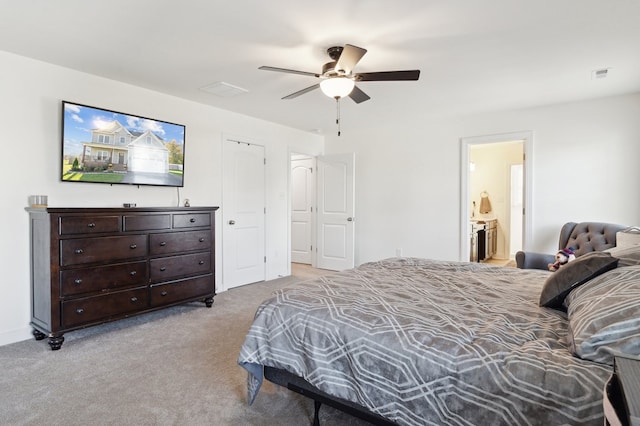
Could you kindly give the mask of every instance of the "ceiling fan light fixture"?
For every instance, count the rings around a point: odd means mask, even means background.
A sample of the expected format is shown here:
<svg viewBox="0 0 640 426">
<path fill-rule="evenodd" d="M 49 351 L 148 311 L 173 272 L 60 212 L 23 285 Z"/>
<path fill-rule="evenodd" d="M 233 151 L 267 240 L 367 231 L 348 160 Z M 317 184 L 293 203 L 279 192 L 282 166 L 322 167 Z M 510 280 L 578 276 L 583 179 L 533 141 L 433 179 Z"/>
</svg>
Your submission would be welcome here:
<svg viewBox="0 0 640 426">
<path fill-rule="evenodd" d="M 325 79 L 320 82 L 320 87 L 323 93 L 329 97 L 334 98 L 341 98 L 349 95 L 353 89 L 355 85 L 355 83 L 353 79 L 343 76 L 338 76 Z"/>
</svg>

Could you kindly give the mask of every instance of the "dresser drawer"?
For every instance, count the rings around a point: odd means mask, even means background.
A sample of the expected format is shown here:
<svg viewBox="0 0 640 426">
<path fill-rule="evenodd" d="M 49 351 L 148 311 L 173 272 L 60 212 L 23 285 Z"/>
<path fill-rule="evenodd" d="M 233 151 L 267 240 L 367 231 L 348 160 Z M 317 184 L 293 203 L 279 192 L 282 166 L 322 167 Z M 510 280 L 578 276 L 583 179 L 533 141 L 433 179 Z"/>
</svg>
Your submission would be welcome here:
<svg viewBox="0 0 640 426">
<path fill-rule="evenodd" d="M 182 300 L 200 297 L 212 296 L 214 292 L 214 282 L 212 274 L 205 276 L 163 284 L 153 285 L 151 288 L 151 306 L 158 306 L 178 302 Z"/>
<path fill-rule="evenodd" d="M 96 267 L 60 271 L 61 283 L 61 295 L 64 297 L 78 295 L 84 293 L 88 293 L 127 287 L 133 287 L 147 284 L 147 265 L 146 261 Z"/>
<path fill-rule="evenodd" d="M 123 260 L 146 256 L 147 254 L 147 235 L 128 235 L 126 236 L 100 237 L 62 240 L 60 250 L 60 264 L 63 266 L 83 264 L 98 262 Z"/>
<path fill-rule="evenodd" d="M 211 215 L 207 213 L 187 213 L 183 214 L 173 214 L 173 227 L 176 228 L 207 227 L 211 227 Z"/>
<path fill-rule="evenodd" d="M 167 214 L 156 214 L 152 215 L 124 215 L 123 220 L 123 227 L 124 231 L 160 230 L 165 229 L 171 229 L 171 215 Z"/>
<path fill-rule="evenodd" d="M 149 240 L 149 247 L 150 255 L 159 255 L 200 250 L 211 250 L 211 233 L 207 230 L 202 231 L 193 231 L 155 234 L 151 234 Z"/>
<path fill-rule="evenodd" d="M 166 281 L 173 278 L 181 276 L 187 276 L 211 272 L 211 252 L 200 253 L 152 259 L 150 261 L 150 277 L 152 282 Z"/>
<path fill-rule="evenodd" d="M 59 231 L 60 235 L 68 235 L 94 233 L 108 233 L 119 232 L 121 227 L 121 216 L 97 216 L 93 217 L 89 216 L 80 216 L 76 217 L 72 216 L 64 216 L 59 218 Z"/>
<path fill-rule="evenodd" d="M 148 306 L 148 292 L 147 288 L 138 289 L 107 294 L 69 301 L 62 302 L 62 323 L 63 327 L 74 327 L 104 319 L 125 314 L 143 309 Z"/>
</svg>

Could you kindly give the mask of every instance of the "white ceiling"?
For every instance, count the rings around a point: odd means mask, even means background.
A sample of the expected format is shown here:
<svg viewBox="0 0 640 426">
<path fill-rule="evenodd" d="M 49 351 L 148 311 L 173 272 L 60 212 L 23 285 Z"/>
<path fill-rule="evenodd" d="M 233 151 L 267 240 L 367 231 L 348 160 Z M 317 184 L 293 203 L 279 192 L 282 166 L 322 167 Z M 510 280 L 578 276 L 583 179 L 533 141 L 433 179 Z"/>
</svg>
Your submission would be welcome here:
<svg viewBox="0 0 640 426">
<path fill-rule="evenodd" d="M 288 101 L 280 98 L 318 82 L 314 77 L 257 70 L 262 65 L 317 72 L 328 59 L 326 48 L 347 43 L 369 49 L 354 71 L 361 72 L 421 69 L 419 82 L 364 82 L 358 84 L 372 99 L 357 105 L 350 99 L 341 100 L 343 134 L 355 126 L 383 120 L 410 126 L 411 121 L 492 110 L 515 109 L 640 91 L 640 0 L 326 0 L 313 2 L 298 0 L 111 0 L 104 2 L 81 0 L 0 0 L 0 50 L 14 53 L 308 131 L 335 133 L 335 102 L 317 90 Z M 218 97 L 200 89 L 219 80 L 249 91 L 234 97 Z M 592 80 L 591 70 L 610 67 L 607 79 Z"/>
</svg>

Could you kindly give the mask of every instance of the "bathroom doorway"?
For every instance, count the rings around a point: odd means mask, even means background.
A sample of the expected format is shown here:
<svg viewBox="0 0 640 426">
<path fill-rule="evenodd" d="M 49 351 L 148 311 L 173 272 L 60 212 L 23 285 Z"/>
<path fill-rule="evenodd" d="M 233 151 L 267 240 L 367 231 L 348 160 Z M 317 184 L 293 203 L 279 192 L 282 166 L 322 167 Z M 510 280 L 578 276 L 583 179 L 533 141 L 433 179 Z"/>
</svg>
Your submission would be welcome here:
<svg viewBox="0 0 640 426">
<path fill-rule="evenodd" d="M 505 134 L 461 138 L 461 228 L 460 259 L 466 261 L 470 259 L 474 241 L 490 235 L 493 240 L 489 239 L 486 244 L 494 244 L 491 252 L 492 260 L 512 260 L 518 250 L 522 250 L 530 237 L 530 218 L 525 207 L 530 204 L 530 185 L 531 177 L 526 173 L 531 169 L 529 165 L 532 136 L 531 132 L 518 132 Z M 474 235 L 478 229 L 482 230 L 486 227 L 488 232 Z M 489 233 L 490 226 L 498 229 Z M 480 255 L 479 260 L 485 260 Z"/>
</svg>

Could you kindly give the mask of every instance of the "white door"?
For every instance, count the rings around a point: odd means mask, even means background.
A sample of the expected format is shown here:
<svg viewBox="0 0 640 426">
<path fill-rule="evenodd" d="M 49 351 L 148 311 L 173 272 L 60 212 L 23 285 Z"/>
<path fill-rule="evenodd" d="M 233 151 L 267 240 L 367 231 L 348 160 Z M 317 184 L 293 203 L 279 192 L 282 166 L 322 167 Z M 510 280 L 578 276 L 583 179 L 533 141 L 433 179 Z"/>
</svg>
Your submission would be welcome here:
<svg viewBox="0 0 640 426">
<path fill-rule="evenodd" d="M 344 270 L 354 267 L 355 205 L 354 171 L 355 163 L 353 153 L 318 157 L 317 166 L 318 209 L 317 214 L 318 229 L 317 234 L 317 267 L 322 269 L 337 270 Z"/>
<path fill-rule="evenodd" d="M 510 259 L 515 259 L 515 255 L 517 251 L 522 250 L 522 238 L 523 222 L 522 218 L 523 204 L 523 164 L 512 164 L 510 167 L 510 207 L 511 211 L 510 218 L 510 237 L 508 254 Z"/>
<path fill-rule="evenodd" d="M 222 238 L 223 287 L 227 289 L 264 280 L 265 276 L 265 162 L 264 147 L 243 142 L 224 140 L 223 151 Z"/>
<path fill-rule="evenodd" d="M 303 158 L 299 159 L 292 159 L 291 164 L 291 261 L 297 263 L 312 264 L 312 250 L 313 210 L 313 206 L 315 203 L 315 189 L 313 172 L 315 162 L 313 158 Z"/>
</svg>

